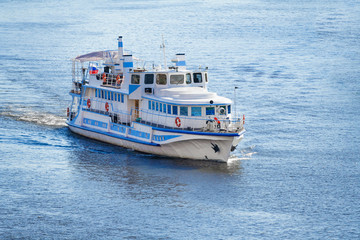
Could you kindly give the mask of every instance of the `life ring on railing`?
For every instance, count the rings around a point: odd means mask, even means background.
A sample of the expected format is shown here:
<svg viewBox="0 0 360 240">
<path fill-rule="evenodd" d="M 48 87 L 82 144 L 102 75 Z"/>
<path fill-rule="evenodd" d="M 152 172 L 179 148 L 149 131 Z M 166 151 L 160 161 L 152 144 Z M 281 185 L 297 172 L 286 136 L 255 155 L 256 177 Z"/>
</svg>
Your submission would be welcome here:
<svg viewBox="0 0 360 240">
<path fill-rule="evenodd" d="M 106 74 L 104 72 L 102 76 L 103 80 L 103 84 L 107 83 L 106 82 Z"/>
<path fill-rule="evenodd" d="M 91 100 L 89 98 L 87 101 L 87 107 L 90 108 L 91 106 Z"/>
<path fill-rule="evenodd" d="M 245 124 L 245 115 L 243 115 L 243 124 Z"/>
<path fill-rule="evenodd" d="M 69 108 L 67 108 L 67 117 L 69 117 Z"/>
<path fill-rule="evenodd" d="M 105 109 L 108 113 L 109 109 L 109 105 L 107 101 L 105 104 Z"/>
<path fill-rule="evenodd" d="M 218 124 L 220 124 L 220 122 L 216 116 L 214 119 L 217 123 Z"/>
<path fill-rule="evenodd" d="M 181 126 L 181 121 L 179 117 L 176 117 L 175 122 L 176 126 L 179 127 Z"/>
<path fill-rule="evenodd" d="M 120 75 L 117 75 L 116 81 L 117 85 L 120 85 L 122 81 Z"/>
</svg>

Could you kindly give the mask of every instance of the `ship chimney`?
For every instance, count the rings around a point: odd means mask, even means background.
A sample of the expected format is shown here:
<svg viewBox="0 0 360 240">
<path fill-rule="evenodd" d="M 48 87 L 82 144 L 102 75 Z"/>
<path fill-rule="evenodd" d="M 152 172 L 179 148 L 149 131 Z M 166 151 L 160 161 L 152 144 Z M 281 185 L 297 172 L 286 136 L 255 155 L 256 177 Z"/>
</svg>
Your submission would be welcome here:
<svg viewBox="0 0 360 240">
<path fill-rule="evenodd" d="M 118 56 L 117 58 L 118 66 L 115 67 L 117 73 L 119 73 L 123 72 L 123 61 L 124 63 L 123 54 L 123 47 L 122 36 L 119 36 L 117 40 L 118 40 Z"/>
<path fill-rule="evenodd" d="M 180 70 L 186 70 L 186 66 L 185 55 L 184 53 L 180 53 L 176 54 L 174 59 L 171 61 L 174 62 L 177 69 Z"/>
</svg>

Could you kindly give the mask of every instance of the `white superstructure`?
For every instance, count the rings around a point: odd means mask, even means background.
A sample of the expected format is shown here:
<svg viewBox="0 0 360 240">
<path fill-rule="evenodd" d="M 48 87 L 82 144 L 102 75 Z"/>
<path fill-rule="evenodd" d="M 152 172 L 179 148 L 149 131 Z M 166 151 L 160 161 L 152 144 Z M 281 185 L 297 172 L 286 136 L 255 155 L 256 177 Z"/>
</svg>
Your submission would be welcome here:
<svg viewBox="0 0 360 240">
<path fill-rule="evenodd" d="M 71 131 L 91 138 L 143 152 L 167 156 L 203 160 L 227 161 L 230 155 L 242 138 L 245 131 L 243 126 L 244 117 L 237 119 L 232 118 L 231 100 L 208 91 L 208 74 L 206 70 L 190 71 L 186 69 L 185 54 L 177 54 L 172 61 L 175 65 L 164 69 L 158 68 L 134 67 L 134 60 L 132 55 L 124 54 L 122 37 L 118 37 L 118 51 L 103 51 L 90 53 L 76 57 L 73 61 L 73 88 L 70 92 L 73 101 L 68 109 L 68 116 L 67 123 Z"/>
</svg>

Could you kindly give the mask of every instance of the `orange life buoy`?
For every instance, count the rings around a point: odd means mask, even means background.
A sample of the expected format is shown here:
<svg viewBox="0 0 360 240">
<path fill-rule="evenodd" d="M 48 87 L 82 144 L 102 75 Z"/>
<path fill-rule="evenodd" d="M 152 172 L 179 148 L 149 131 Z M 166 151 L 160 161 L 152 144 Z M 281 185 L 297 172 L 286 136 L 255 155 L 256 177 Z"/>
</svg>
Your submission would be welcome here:
<svg viewBox="0 0 360 240">
<path fill-rule="evenodd" d="M 104 85 L 106 82 L 106 74 L 104 72 L 102 76 L 103 80 Z"/>
<path fill-rule="evenodd" d="M 91 106 L 91 100 L 89 98 L 87 101 L 87 107 L 90 108 Z"/>
<path fill-rule="evenodd" d="M 116 81 L 117 85 L 120 85 L 121 83 L 121 79 L 120 75 L 117 75 Z"/>
<path fill-rule="evenodd" d="M 175 122 L 176 126 L 179 127 L 181 126 L 181 121 L 179 117 L 176 117 Z"/>
<path fill-rule="evenodd" d="M 108 113 L 109 109 L 109 105 L 107 101 L 105 104 L 105 109 Z"/>
<path fill-rule="evenodd" d="M 219 124 L 220 124 L 220 120 L 219 122 L 218 118 L 215 117 L 214 120 Z"/>
<path fill-rule="evenodd" d="M 245 124 L 245 115 L 243 115 L 243 124 Z"/>
</svg>

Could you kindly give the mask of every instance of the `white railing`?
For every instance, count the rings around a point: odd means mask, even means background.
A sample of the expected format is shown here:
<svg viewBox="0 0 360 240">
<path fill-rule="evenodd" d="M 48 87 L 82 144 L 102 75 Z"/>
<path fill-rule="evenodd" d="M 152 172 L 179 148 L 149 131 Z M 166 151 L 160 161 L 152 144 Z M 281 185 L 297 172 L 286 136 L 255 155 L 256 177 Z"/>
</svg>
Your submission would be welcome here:
<svg viewBox="0 0 360 240">
<path fill-rule="evenodd" d="M 179 129 L 183 130 L 205 132 L 237 132 L 243 129 L 243 119 L 232 120 L 228 119 L 220 119 L 220 116 L 214 117 L 205 118 L 199 117 L 194 117 L 173 115 L 164 113 L 155 113 L 150 110 L 142 110 L 132 109 L 132 115 L 136 114 L 135 115 L 138 122 L 144 123 L 153 126 L 161 128 Z"/>
<path fill-rule="evenodd" d="M 219 116 L 210 118 L 194 117 L 174 115 L 162 113 L 157 113 L 150 110 L 140 110 L 132 108 L 130 111 L 122 111 L 114 108 L 112 101 L 103 99 L 85 98 L 83 99 L 82 106 L 85 110 L 111 116 L 112 122 L 121 124 L 130 125 L 133 121 L 160 128 L 174 129 L 191 131 L 202 132 L 218 132 L 233 133 L 238 132 L 243 129 L 243 119 L 238 119 L 234 120 L 228 119 L 220 119 Z M 88 104 L 88 100 L 90 100 L 90 104 Z"/>
</svg>

